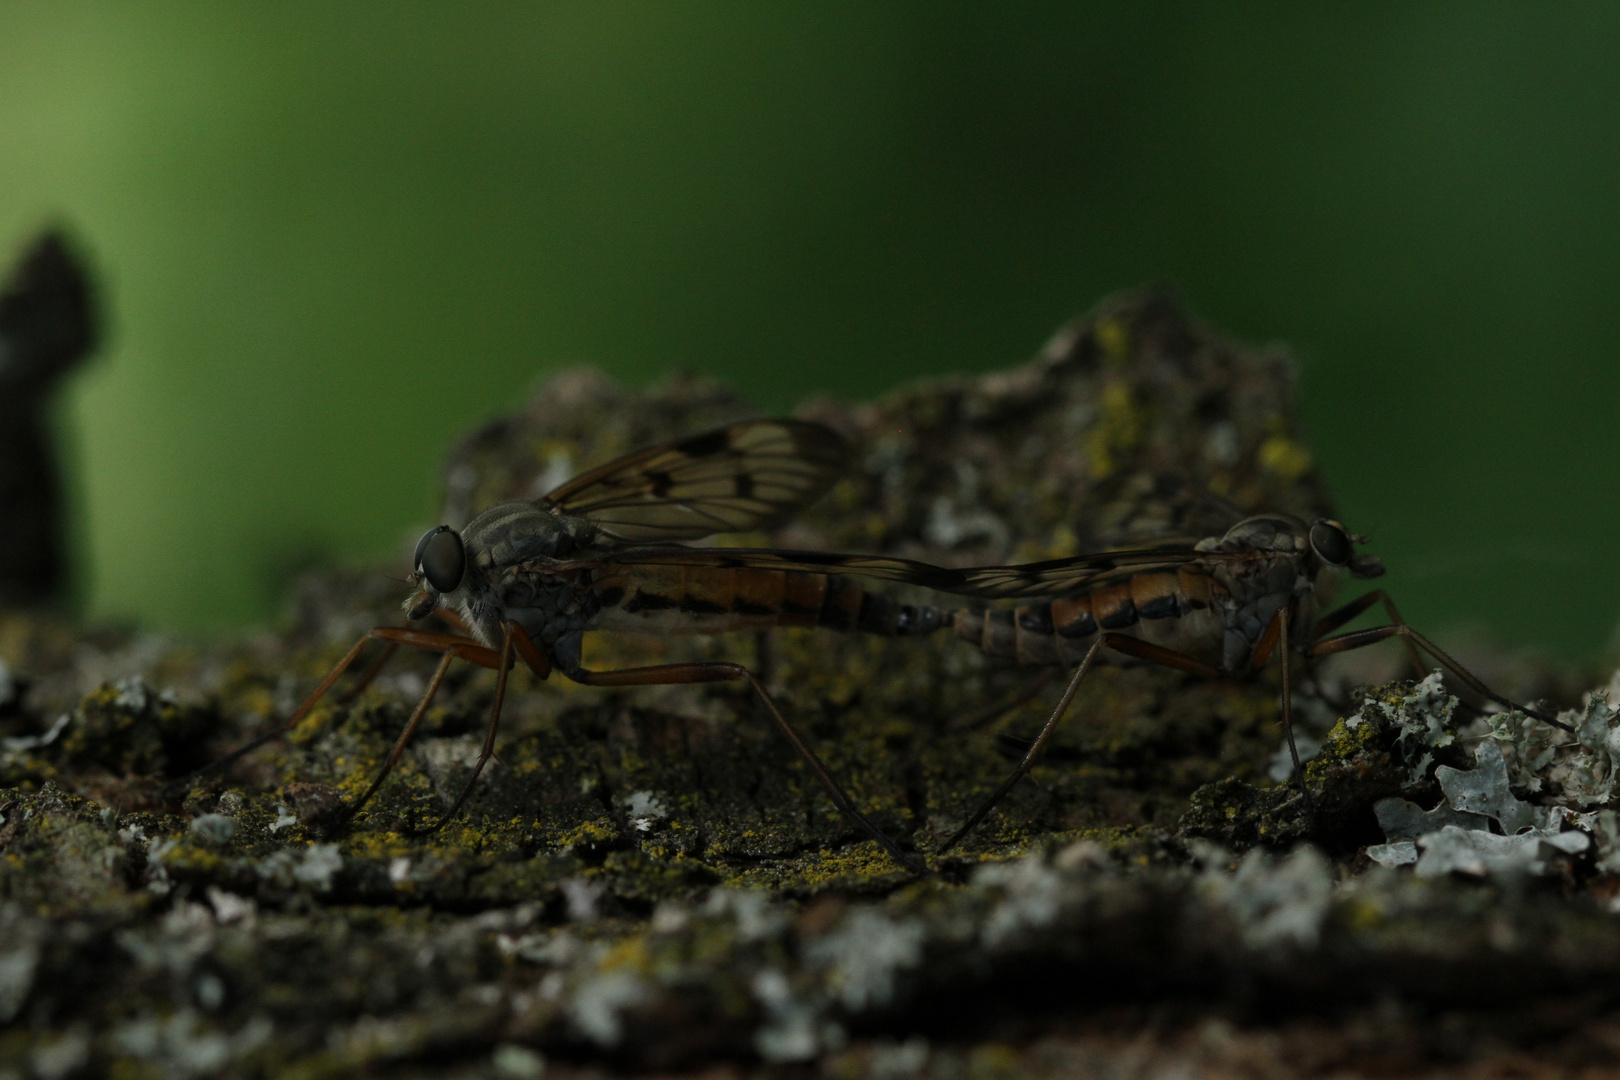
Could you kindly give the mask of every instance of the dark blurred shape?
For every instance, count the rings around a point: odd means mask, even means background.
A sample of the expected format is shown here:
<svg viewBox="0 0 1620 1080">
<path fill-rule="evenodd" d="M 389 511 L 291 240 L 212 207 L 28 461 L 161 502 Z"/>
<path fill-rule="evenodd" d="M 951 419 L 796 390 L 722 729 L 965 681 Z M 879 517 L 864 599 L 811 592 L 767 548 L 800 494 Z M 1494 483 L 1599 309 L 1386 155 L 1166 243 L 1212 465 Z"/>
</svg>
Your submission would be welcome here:
<svg viewBox="0 0 1620 1080">
<path fill-rule="evenodd" d="M 47 426 L 50 397 L 64 376 L 95 348 L 98 336 L 94 293 L 87 271 L 60 233 L 46 232 L 30 248 L 0 294 L 0 604 L 38 603 L 59 596 L 65 583 L 66 568 L 60 476 Z"/>
</svg>

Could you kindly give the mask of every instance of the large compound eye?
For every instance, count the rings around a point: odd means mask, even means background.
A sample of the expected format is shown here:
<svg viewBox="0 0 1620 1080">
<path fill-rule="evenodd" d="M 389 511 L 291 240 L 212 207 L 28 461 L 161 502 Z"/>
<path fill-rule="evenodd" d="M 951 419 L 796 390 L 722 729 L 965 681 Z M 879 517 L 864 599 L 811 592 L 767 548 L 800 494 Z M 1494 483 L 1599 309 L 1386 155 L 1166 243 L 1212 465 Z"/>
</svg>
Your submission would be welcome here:
<svg viewBox="0 0 1620 1080">
<path fill-rule="evenodd" d="M 1353 546 L 1350 537 L 1336 521 L 1318 520 L 1311 528 L 1309 536 L 1311 545 L 1318 557 L 1331 565 L 1342 566 L 1348 563 L 1353 554 Z"/>
<path fill-rule="evenodd" d="M 464 575 L 466 562 L 463 544 L 458 534 L 448 526 L 441 525 L 423 535 L 416 548 L 414 560 L 416 570 L 423 575 L 431 586 L 440 593 L 448 593 L 457 588 Z"/>
</svg>

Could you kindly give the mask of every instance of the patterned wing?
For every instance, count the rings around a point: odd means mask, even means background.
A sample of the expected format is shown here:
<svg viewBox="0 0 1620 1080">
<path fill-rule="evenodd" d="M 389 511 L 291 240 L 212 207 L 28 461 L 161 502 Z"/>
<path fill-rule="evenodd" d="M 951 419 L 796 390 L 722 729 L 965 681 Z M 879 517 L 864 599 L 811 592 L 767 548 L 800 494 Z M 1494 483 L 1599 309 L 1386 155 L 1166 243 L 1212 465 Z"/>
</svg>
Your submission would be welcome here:
<svg viewBox="0 0 1620 1080">
<path fill-rule="evenodd" d="M 1175 566 L 1194 559 L 1222 558 L 1221 554 L 1196 552 L 1186 548 L 1175 548 L 1114 552 L 1019 565 L 957 569 L 893 557 L 766 549 L 673 547 L 669 548 L 638 548 L 575 563 L 552 564 L 545 569 L 551 572 L 598 567 L 604 564 L 719 568 L 748 568 L 851 576 L 908 584 L 951 594 L 987 600 L 1053 596 L 1100 586 L 1149 568 Z"/>
<path fill-rule="evenodd" d="M 610 537 L 634 542 L 690 540 L 712 534 L 770 527 L 821 495 L 849 466 L 851 451 L 844 438 L 822 424 L 788 419 L 764 419 L 739 423 L 631 454 L 584 473 L 548 494 L 541 503 L 564 513 L 588 518 Z"/>
<path fill-rule="evenodd" d="M 971 568 L 958 571 L 962 576 L 961 585 L 944 591 L 986 599 L 1007 599 L 1062 596 L 1115 584 L 1142 572 L 1161 569 L 1171 570 L 1190 562 L 1229 559 L 1234 555 L 1218 552 L 1200 552 L 1184 544 L 1166 547 L 1112 551 L 1025 564 Z"/>
<path fill-rule="evenodd" d="M 1220 536 L 1246 515 L 1241 508 L 1203 487 L 1176 477 L 1137 475 L 1126 480 L 1121 490 L 1098 515 L 1089 535 L 1099 549 L 1113 548 L 1132 549 L 1165 547 L 1183 543 L 1189 546 L 1206 537 Z"/>
</svg>

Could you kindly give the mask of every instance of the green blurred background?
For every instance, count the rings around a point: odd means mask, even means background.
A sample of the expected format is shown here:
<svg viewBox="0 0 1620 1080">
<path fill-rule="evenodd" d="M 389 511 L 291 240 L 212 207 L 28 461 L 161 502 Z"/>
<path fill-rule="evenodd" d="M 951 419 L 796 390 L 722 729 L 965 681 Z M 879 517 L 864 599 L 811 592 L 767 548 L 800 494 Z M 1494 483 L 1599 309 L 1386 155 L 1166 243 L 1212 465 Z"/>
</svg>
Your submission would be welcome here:
<svg viewBox="0 0 1620 1080">
<path fill-rule="evenodd" d="M 0 248 L 7 262 L 43 223 L 70 225 L 102 272 L 112 315 L 110 344 L 66 395 L 60 428 L 75 482 L 80 591 L 90 613 L 193 632 L 271 619 L 288 569 L 313 557 L 359 562 L 394 553 L 433 513 L 437 461 L 454 432 L 519 401 L 536 376 L 584 360 L 640 382 L 680 365 L 734 381 L 769 410 L 822 390 L 857 399 L 914 377 L 1022 362 L 1057 325 L 1119 287 L 1169 280 L 1216 326 L 1253 340 L 1288 340 L 1303 357 L 1307 428 L 1349 523 L 1372 533 L 1409 619 L 1445 633 L 1476 627 L 1509 642 L 1587 655 L 1606 646 L 1620 611 L 1620 563 L 1610 557 L 1620 450 L 1614 430 L 1620 336 L 1620 7 L 1563 5 L 958 5 L 74 4 L 58 1 L 0 6 Z"/>
</svg>

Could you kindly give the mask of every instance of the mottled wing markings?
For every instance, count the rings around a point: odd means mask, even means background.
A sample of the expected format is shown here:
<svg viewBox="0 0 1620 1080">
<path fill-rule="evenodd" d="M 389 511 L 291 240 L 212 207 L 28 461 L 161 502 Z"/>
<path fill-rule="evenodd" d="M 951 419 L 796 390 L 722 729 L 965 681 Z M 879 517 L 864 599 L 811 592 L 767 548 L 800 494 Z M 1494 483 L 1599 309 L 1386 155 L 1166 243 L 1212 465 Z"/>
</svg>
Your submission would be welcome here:
<svg viewBox="0 0 1620 1080">
<path fill-rule="evenodd" d="M 963 579 L 960 587 L 946 590 L 957 594 L 987 599 L 1010 599 L 1059 596 L 1124 584 L 1140 575 L 1156 570 L 1172 571 L 1187 563 L 1244 559 L 1242 553 L 1200 552 L 1188 545 L 1103 552 L 1024 564 L 972 568 L 960 571 Z"/>
<path fill-rule="evenodd" d="M 951 594 L 989 600 L 1056 596 L 1128 580 L 1144 571 L 1159 567 L 1170 570 L 1182 564 L 1200 560 L 1219 560 L 1240 557 L 1225 553 L 1194 551 L 1185 547 L 1112 552 L 1019 565 L 954 569 L 893 557 L 766 549 L 724 548 L 700 549 L 678 548 L 639 548 L 581 561 L 549 565 L 551 573 L 615 566 L 614 577 L 619 582 L 638 568 L 672 567 L 727 569 L 744 568 L 852 576 L 909 584 Z"/>
<path fill-rule="evenodd" d="M 848 468 L 851 454 L 847 442 L 823 425 L 803 421 L 768 419 L 744 422 L 638 452 L 584 473 L 546 495 L 542 503 L 561 512 L 589 518 L 609 537 L 634 542 L 688 540 L 718 533 L 769 527 L 822 494 Z"/>
<path fill-rule="evenodd" d="M 1102 548 L 1140 549 L 1165 547 L 1183 544 L 1191 546 L 1206 537 L 1222 535 L 1246 516 L 1241 508 L 1201 486 L 1173 476 L 1137 475 L 1125 481 L 1122 491 L 1099 512 L 1092 534 Z"/>
</svg>

